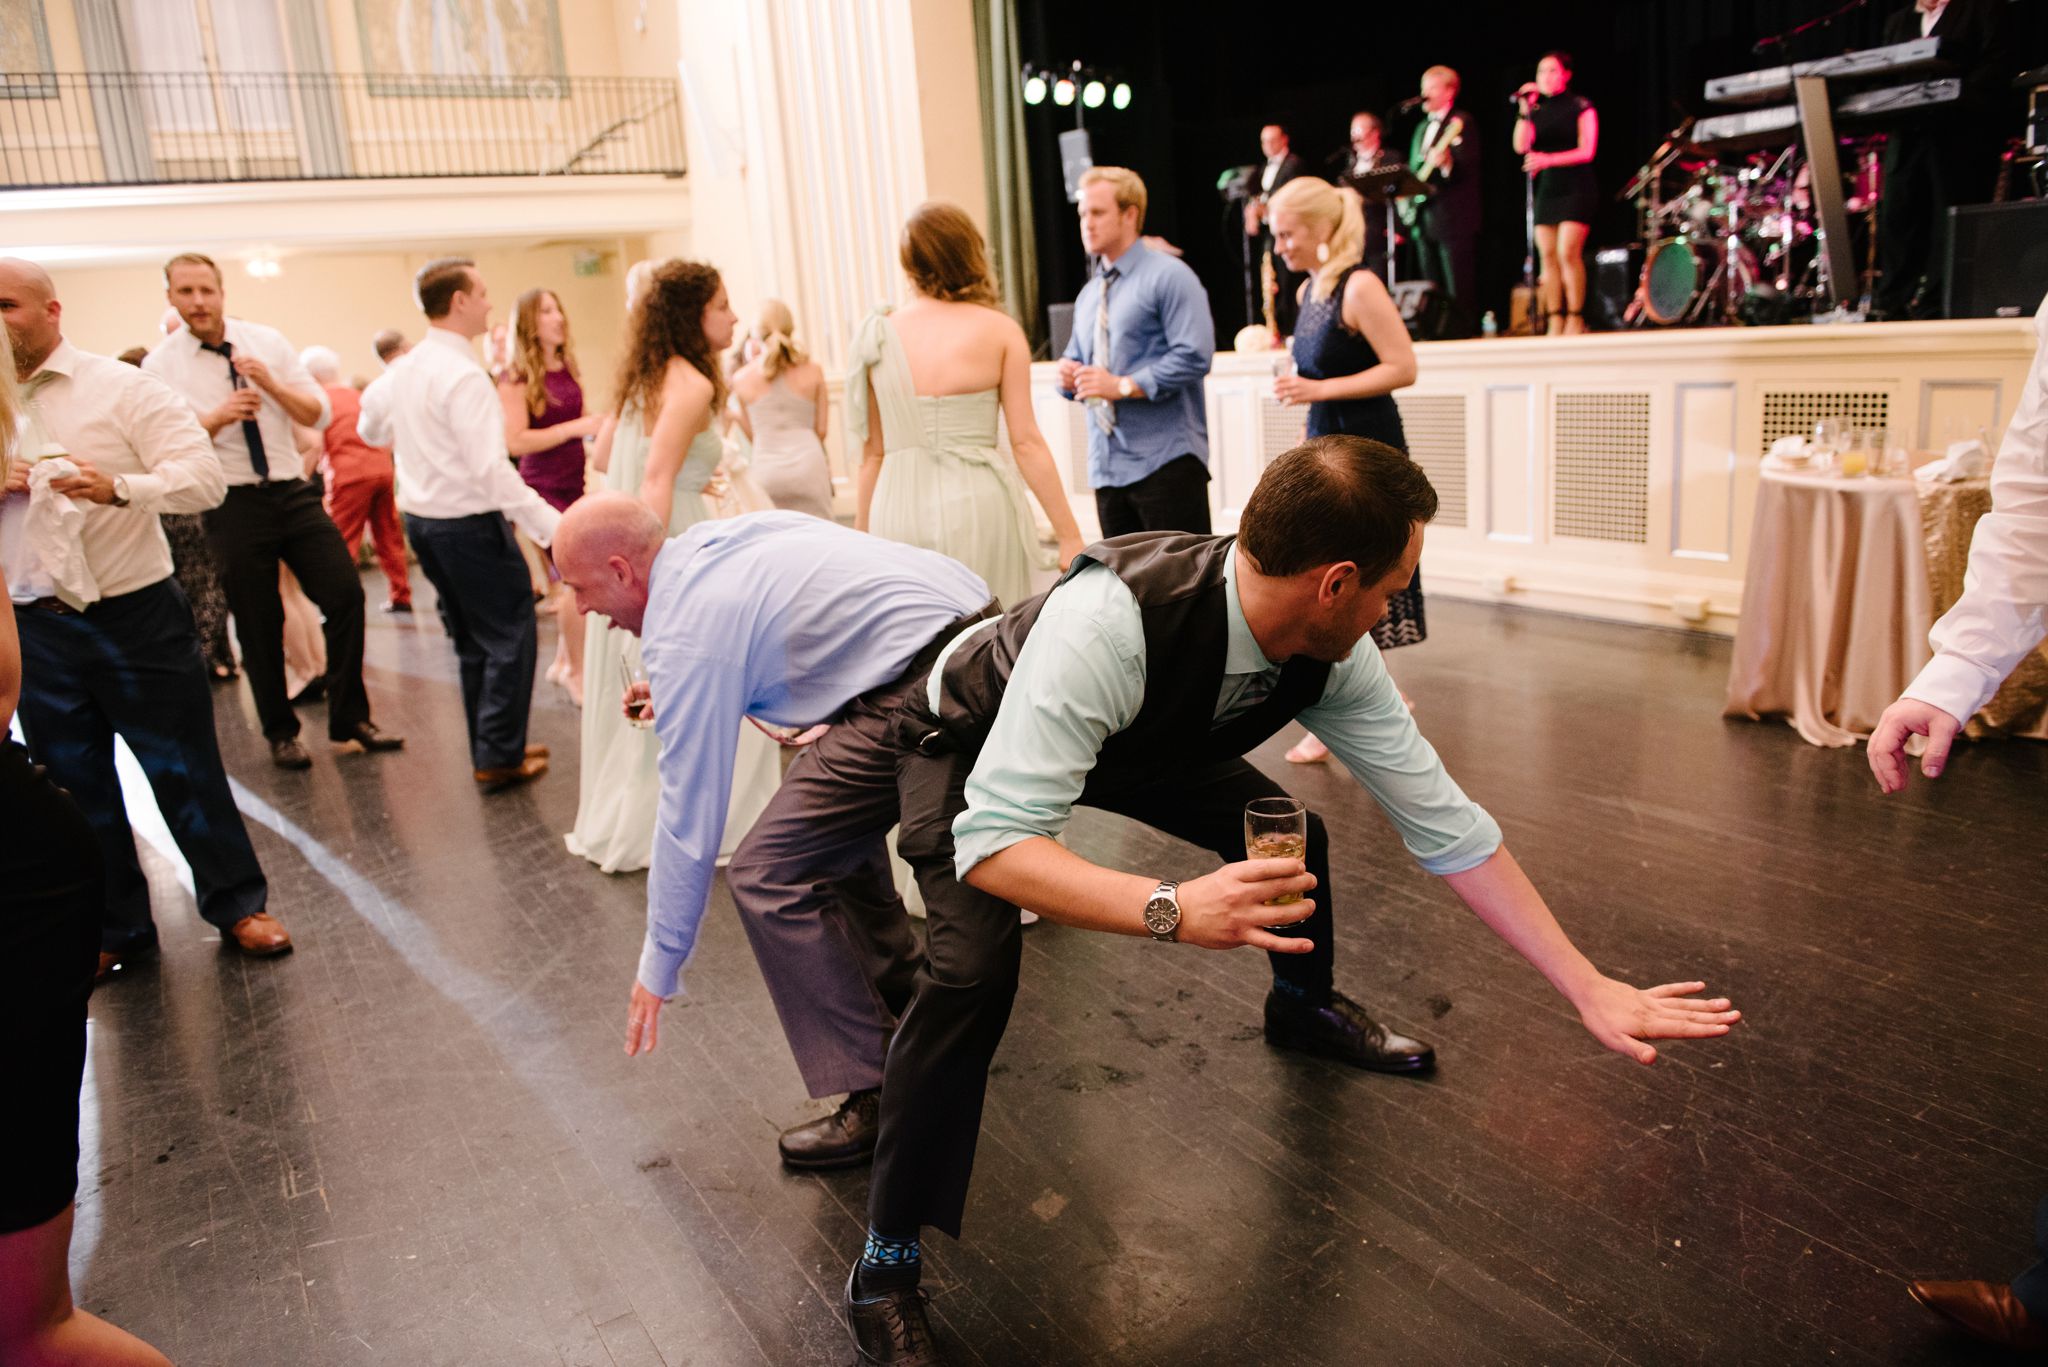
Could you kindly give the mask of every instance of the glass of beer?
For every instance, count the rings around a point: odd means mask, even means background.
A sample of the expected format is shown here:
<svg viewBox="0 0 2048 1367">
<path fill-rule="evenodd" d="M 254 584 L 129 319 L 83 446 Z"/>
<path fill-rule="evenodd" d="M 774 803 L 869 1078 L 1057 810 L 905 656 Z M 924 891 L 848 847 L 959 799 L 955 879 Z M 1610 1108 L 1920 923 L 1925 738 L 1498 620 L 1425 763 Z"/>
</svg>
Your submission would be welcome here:
<svg viewBox="0 0 2048 1367">
<path fill-rule="evenodd" d="M 1301 801 L 1290 798 L 1264 798 L 1249 803 L 1245 810 L 1245 835 L 1247 859 L 1296 859 L 1305 861 L 1307 840 L 1307 809 Z M 1300 902 L 1301 894 L 1286 894 L 1275 899 L 1272 906 Z"/>
<path fill-rule="evenodd" d="M 633 685 L 646 683 L 648 679 L 631 641 L 622 644 L 619 659 L 623 676 L 630 692 Z M 644 730 L 651 729 L 654 723 L 653 705 L 651 697 L 638 703 L 627 717 L 629 724 L 635 728 Z"/>
</svg>

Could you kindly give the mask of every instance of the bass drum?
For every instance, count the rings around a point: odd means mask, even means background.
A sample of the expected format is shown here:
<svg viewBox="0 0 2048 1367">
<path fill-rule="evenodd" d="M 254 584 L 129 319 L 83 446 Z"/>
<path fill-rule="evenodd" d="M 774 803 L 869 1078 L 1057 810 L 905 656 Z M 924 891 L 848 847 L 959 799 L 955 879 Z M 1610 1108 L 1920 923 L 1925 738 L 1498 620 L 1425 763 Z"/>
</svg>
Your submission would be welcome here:
<svg viewBox="0 0 2048 1367">
<path fill-rule="evenodd" d="M 1654 324 L 1667 326 L 1686 321 L 1720 261 L 1722 248 L 1716 241 L 1679 237 L 1658 241 L 1650 250 L 1643 271 L 1640 291 L 1645 317 Z"/>
</svg>

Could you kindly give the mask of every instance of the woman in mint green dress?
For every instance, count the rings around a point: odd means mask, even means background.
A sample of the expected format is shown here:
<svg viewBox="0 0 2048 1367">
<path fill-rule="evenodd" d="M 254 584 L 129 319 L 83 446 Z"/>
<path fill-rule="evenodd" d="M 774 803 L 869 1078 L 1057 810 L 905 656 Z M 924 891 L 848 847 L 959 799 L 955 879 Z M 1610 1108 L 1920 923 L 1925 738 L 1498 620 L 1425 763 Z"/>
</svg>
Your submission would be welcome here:
<svg viewBox="0 0 2048 1367">
<path fill-rule="evenodd" d="M 1029 345 L 1020 326 L 1000 309 L 980 232 L 959 207 L 936 201 L 920 206 L 905 224 L 899 255 L 914 297 L 899 310 L 877 310 L 856 332 L 846 396 L 850 432 L 863 443 L 856 526 L 880 536 L 944 553 L 974 570 L 1007 607 L 1031 596 L 1031 569 L 1045 562 L 1025 492 L 1027 484 L 1052 524 L 1063 568 L 1081 548 L 1081 533 L 1030 404 Z M 1006 423 L 1013 460 L 999 449 L 998 416 Z"/>
<path fill-rule="evenodd" d="M 628 354 L 617 389 L 618 419 L 601 462 L 606 488 L 636 496 L 666 522 L 671 537 L 709 516 L 704 493 L 718 471 L 723 449 L 716 416 L 724 407 L 723 379 L 715 354 L 730 344 L 735 319 L 715 269 L 695 262 L 669 261 L 658 265 L 632 313 Z M 639 640 L 600 614 L 589 614 L 578 814 L 566 847 L 610 873 L 646 868 L 651 854 L 659 790 L 657 734 L 625 721 L 619 704 L 631 671 L 639 671 Z M 779 748 L 758 730 L 742 727 L 721 855 L 730 855 L 780 782 Z"/>
</svg>

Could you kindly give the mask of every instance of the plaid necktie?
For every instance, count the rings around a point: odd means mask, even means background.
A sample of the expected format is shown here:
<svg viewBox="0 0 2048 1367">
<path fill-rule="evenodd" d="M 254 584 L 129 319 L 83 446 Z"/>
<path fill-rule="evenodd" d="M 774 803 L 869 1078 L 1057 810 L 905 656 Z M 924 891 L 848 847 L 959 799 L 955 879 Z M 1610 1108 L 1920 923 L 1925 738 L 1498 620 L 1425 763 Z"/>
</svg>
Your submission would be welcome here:
<svg viewBox="0 0 2048 1367">
<path fill-rule="evenodd" d="M 1111 364 L 1111 346 L 1109 322 L 1110 289 L 1113 281 L 1119 273 L 1115 267 L 1106 264 L 1100 268 L 1101 291 L 1099 296 L 1092 359 L 1094 365 L 1108 371 Z M 1116 428 L 1116 413 L 1113 403 L 1106 398 L 1094 397 L 1086 400 L 1086 405 L 1098 429 L 1106 435 Z"/>
<path fill-rule="evenodd" d="M 252 418 L 242 420 L 241 425 L 252 467 L 259 481 L 267 481 L 269 477 L 269 466 L 258 422 Z M 224 339 L 218 344 L 201 343 L 202 349 L 221 355 L 227 361 L 231 387 L 238 391 L 247 387 L 243 377 L 233 366 L 233 344 Z"/>
</svg>

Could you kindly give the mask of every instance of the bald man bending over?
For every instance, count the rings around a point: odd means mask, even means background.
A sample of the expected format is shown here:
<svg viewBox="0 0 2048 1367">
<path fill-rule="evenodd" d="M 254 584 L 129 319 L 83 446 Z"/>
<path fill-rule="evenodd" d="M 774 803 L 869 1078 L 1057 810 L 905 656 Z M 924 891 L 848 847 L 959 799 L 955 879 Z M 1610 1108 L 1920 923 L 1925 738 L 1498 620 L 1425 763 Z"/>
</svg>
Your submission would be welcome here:
<svg viewBox="0 0 2048 1367">
<path fill-rule="evenodd" d="M 556 567 L 585 612 L 600 612 L 639 637 L 648 680 L 628 695 L 628 715 L 641 719 L 649 702 L 660 743 L 660 787 L 649 885 L 648 929 L 630 1002 L 627 1053 L 653 1050 L 660 1007 L 676 993 L 706 905 L 729 798 L 742 717 L 808 733 L 770 732 L 802 752 L 728 864 L 728 880 L 806 1086 L 814 1098 L 849 1094 L 839 1112 L 783 1134 L 783 1160 L 798 1168 L 834 1167 L 864 1161 L 874 1149 L 878 1060 L 909 993 L 919 954 L 891 877 L 880 827 L 867 807 L 851 810 L 832 776 L 852 765 L 871 769 L 899 701 L 957 632 L 997 610 L 983 581 L 947 556 L 865 535 L 802 513 L 770 512 L 704 522 L 669 540 L 652 512 L 623 493 L 586 496 L 563 515 L 552 549 Z M 780 895 L 800 864 L 806 887 L 830 886 L 834 894 L 827 910 Z"/>
</svg>

